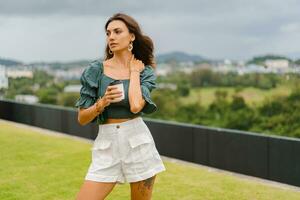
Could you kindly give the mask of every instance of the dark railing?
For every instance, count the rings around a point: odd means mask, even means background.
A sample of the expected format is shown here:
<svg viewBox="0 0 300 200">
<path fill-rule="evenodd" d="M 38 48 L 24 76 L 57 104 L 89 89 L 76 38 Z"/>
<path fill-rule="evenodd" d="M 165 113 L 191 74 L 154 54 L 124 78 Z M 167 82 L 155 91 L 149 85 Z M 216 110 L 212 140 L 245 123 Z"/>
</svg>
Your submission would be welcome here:
<svg viewBox="0 0 300 200">
<path fill-rule="evenodd" d="M 298 186 L 300 186 L 300 139 L 286 137 L 272 136 L 242 131 L 201 126 L 182 123 L 146 119 L 143 117 L 151 132 L 155 141 L 158 151 L 162 155 L 218 168 L 267 179 Z M 29 104 L 21 103 L 10 100 L 0 100 L 0 118 L 57 131 L 86 138 L 95 139 L 97 135 L 98 129 L 97 124 L 91 124 L 83 126 L 79 125 L 77 121 L 77 110 L 64 107 L 39 104 Z"/>
</svg>

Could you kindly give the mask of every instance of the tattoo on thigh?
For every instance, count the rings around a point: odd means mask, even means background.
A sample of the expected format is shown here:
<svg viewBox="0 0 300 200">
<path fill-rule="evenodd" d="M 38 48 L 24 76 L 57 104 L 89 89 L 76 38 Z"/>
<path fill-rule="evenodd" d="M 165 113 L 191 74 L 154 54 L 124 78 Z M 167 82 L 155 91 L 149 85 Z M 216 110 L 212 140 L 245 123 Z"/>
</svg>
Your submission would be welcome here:
<svg viewBox="0 0 300 200">
<path fill-rule="evenodd" d="M 151 177 L 143 181 L 144 186 L 148 188 L 149 189 L 151 189 L 152 184 L 153 186 L 153 181 L 154 177 Z"/>
<path fill-rule="evenodd" d="M 147 179 L 142 181 L 142 183 L 138 185 L 138 187 L 139 191 L 143 194 L 141 195 L 144 195 L 146 191 L 145 191 L 146 189 L 150 190 L 153 184 L 154 177 L 151 177 Z M 147 196 L 147 193 L 146 194 Z"/>
</svg>

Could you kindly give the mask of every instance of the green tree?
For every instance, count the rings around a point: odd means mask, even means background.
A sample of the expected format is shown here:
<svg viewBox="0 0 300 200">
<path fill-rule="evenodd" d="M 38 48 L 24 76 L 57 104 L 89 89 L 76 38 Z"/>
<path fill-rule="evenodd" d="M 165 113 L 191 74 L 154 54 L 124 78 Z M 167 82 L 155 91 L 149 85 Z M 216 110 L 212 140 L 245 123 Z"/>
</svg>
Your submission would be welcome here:
<svg viewBox="0 0 300 200">
<path fill-rule="evenodd" d="M 243 130 L 249 130 L 257 120 L 257 119 L 253 110 L 249 108 L 245 108 L 247 109 L 241 109 L 230 112 L 230 113 L 231 114 L 227 115 L 227 118 L 225 127 L 227 128 Z"/>
<path fill-rule="evenodd" d="M 61 93 L 60 95 L 59 93 L 57 100 L 57 104 L 64 106 L 71 107 L 75 108 L 74 107 L 74 106 L 76 102 L 76 101 L 79 97 L 78 93 Z"/>
<path fill-rule="evenodd" d="M 190 86 L 188 82 L 184 81 L 183 81 L 179 84 L 177 84 L 177 92 L 178 92 L 180 96 L 188 96 L 190 92 Z"/>
<path fill-rule="evenodd" d="M 178 121 L 189 123 L 198 124 L 202 122 L 203 116 L 205 111 L 203 107 L 197 102 L 186 105 L 183 105 L 179 107 L 178 108 L 176 111 L 177 114 L 176 114 Z"/>
<path fill-rule="evenodd" d="M 232 102 L 230 103 L 230 107 L 232 111 L 240 110 L 243 109 L 247 109 L 248 107 L 243 97 L 240 96 L 235 94 L 235 95 L 232 96 Z"/>
<path fill-rule="evenodd" d="M 56 104 L 57 102 L 57 96 L 58 92 L 55 88 L 51 87 L 50 87 L 43 88 L 38 91 L 37 94 L 40 103 L 52 104 Z"/>
</svg>

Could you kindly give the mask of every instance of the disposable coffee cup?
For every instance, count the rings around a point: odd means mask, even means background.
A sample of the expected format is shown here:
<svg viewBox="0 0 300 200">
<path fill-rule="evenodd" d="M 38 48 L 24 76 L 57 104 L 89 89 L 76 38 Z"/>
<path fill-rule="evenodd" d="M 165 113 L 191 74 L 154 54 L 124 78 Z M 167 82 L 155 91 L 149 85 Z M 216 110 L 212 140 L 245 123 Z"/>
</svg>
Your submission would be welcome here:
<svg viewBox="0 0 300 200">
<path fill-rule="evenodd" d="M 118 90 L 122 92 L 122 96 L 118 98 L 113 99 L 117 102 L 121 101 L 121 100 L 125 99 L 124 90 L 124 86 L 122 81 L 118 80 L 115 80 L 109 84 L 111 86 L 112 85 L 116 86 Z"/>
</svg>

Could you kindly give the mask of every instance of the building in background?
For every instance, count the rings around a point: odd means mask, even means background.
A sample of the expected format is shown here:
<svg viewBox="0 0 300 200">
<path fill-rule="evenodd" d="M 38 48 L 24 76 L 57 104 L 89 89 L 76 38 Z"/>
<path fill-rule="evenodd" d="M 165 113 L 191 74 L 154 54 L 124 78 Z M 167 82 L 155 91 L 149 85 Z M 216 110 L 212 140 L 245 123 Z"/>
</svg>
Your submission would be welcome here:
<svg viewBox="0 0 300 200">
<path fill-rule="evenodd" d="M 0 89 L 3 88 L 7 89 L 8 87 L 8 78 L 6 72 L 6 67 L 2 65 L 0 65 Z"/>
<path fill-rule="evenodd" d="M 37 96 L 31 95 L 16 95 L 15 98 L 16 101 L 28 103 L 33 104 L 33 103 L 37 103 L 39 99 L 38 98 Z"/>
<path fill-rule="evenodd" d="M 79 93 L 82 86 L 80 85 L 69 85 L 64 88 L 64 92 L 72 92 Z"/>
<path fill-rule="evenodd" d="M 285 59 L 269 59 L 265 61 L 265 66 L 270 69 L 275 73 L 281 73 L 290 72 L 289 65 L 289 61 Z"/>
<path fill-rule="evenodd" d="M 6 72 L 7 72 L 7 76 L 13 78 L 25 77 L 28 78 L 33 78 L 33 70 L 29 68 L 21 68 L 13 67 L 15 68 L 9 67 L 11 68 L 8 68 Z"/>
</svg>

